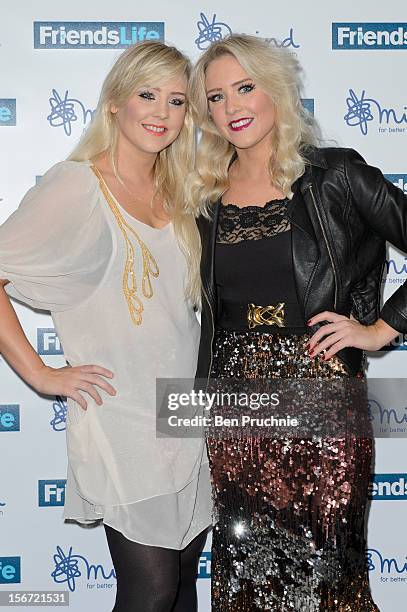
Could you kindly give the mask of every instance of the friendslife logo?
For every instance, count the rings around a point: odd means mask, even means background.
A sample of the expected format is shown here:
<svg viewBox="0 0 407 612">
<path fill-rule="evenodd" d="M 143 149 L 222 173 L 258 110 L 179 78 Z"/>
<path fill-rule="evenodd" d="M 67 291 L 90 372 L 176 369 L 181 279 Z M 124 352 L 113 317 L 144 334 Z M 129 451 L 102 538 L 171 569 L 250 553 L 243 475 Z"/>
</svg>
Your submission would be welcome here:
<svg viewBox="0 0 407 612">
<path fill-rule="evenodd" d="M 359 22 L 355 23 L 332 23 L 332 49 L 336 50 L 340 49 L 349 50 L 384 50 L 407 49 L 407 23 L 366 23 Z"/>
<path fill-rule="evenodd" d="M 164 22 L 78 22 L 42 21 L 33 23 L 34 31 L 34 49 L 109 49 L 126 48 L 130 45 L 145 40 L 164 40 Z"/>
<path fill-rule="evenodd" d="M 16 126 L 16 99 L 0 99 L 0 126 Z"/>
<path fill-rule="evenodd" d="M 13 405 L 0 405 L 0 432 L 20 431 L 20 409 L 19 405 Z"/>
<path fill-rule="evenodd" d="M 197 579 L 209 579 L 211 576 L 211 552 L 201 552 L 198 566 L 198 570 Z"/>
<path fill-rule="evenodd" d="M 385 178 L 391 182 L 397 187 L 401 189 L 406 195 L 407 193 L 407 174 L 384 174 Z"/>
<path fill-rule="evenodd" d="M 369 498 L 373 500 L 407 500 L 407 474 L 393 473 L 388 474 L 376 474 L 372 475 L 371 483 L 369 489 Z"/>
<path fill-rule="evenodd" d="M 60 479 L 58 480 L 38 480 L 38 505 L 41 507 L 47 507 L 64 506 L 65 500 L 65 495 L 66 479 Z"/>
<path fill-rule="evenodd" d="M 16 556 L 17 557 L 0 557 L 0 584 L 21 583 L 21 558 Z"/>
<path fill-rule="evenodd" d="M 313 117 L 315 113 L 315 100 L 312 98 L 303 98 L 301 101 L 304 109 L 309 112 Z"/>
<path fill-rule="evenodd" d="M 406 350 L 407 350 L 407 334 L 401 334 L 380 349 L 380 351 Z"/>
<path fill-rule="evenodd" d="M 54 328 L 37 328 L 37 351 L 38 355 L 63 355 L 63 350 L 56 332 Z"/>
</svg>

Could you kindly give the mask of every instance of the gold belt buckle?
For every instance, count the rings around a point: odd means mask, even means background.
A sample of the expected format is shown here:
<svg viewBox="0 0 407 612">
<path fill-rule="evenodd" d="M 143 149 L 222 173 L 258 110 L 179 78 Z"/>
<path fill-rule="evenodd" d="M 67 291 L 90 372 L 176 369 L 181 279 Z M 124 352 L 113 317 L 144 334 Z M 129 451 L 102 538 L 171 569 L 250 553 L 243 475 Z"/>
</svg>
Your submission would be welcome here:
<svg viewBox="0 0 407 612">
<path fill-rule="evenodd" d="M 284 309 L 285 303 L 279 303 L 275 306 L 271 305 L 263 306 L 258 306 L 252 303 L 248 304 L 247 318 L 249 329 L 251 329 L 259 325 L 276 325 L 279 327 L 285 327 L 285 314 Z"/>
</svg>

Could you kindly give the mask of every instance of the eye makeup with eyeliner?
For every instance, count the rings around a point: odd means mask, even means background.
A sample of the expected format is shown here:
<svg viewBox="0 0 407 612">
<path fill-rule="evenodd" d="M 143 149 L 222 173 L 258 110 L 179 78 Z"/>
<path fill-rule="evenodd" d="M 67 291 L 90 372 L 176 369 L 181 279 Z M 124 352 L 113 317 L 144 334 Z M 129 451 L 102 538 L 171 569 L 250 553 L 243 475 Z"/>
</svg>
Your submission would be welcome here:
<svg viewBox="0 0 407 612">
<path fill-rule="evenodd" d="M 170 98 L 169 103 L 175 106 L 180 106 L 184 105 L 186 100 L 183 93 L 179 93 L 179 97 Z M 142 98 L 143 99 L 153 101 L 156 99 L 155 93 L 149 90 L 143 90 L 138 93 L 138 96 Z"/>
<path fill-rule="evenodd" d="M 256 85 L 252 82 L 246 82 L 248 83 L 241 84 L 238 88 L 238 92 L 244 94 L 249 93 L 255 89 Z M 218 102 L 221 98 L 218 96 L 222 96 L 222 92 L 218 92 L 220 93 L 215 93 L 211 95 L 207 98 L 209 102 L 214 102 L 212 103 Z"/>
</svg>

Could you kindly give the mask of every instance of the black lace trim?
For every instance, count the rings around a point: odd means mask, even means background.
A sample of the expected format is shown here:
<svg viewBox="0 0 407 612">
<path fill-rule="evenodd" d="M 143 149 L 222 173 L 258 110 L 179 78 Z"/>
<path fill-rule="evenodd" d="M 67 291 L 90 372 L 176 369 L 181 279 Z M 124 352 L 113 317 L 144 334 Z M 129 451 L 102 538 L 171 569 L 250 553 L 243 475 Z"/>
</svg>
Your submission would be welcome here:
<svg viewBox="0 0 407 612">
<path fill-rule="evenodd" d="M 241 207 L 234 204 L 221 205 L 218 228 L 217 243 L 236 243 L 246 240 L 258 240 L 264 238 L 269 238 L 281 232 L 290 230 L 290 224 L 289 220 L 286 216 L 286 206 L 288 199 L 282 200 L 272 200 L 268 202 L 263 206 L 258 206 L 252 205 Z"/>
</svg>

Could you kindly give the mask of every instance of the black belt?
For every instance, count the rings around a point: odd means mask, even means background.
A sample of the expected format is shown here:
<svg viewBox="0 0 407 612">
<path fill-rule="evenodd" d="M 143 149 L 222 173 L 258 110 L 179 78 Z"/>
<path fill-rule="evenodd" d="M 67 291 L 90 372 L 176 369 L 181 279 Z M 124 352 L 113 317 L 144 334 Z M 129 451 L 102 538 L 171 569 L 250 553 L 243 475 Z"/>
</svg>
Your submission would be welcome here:
<svg viewBox="0 0 407 612">
<path fill-rule="evenodd" d="M 308 331 L 299 311 L 299 307 L 297 303 L 278 302 L 272 305 L 258 305 L 253 303 L 224 300 L 220 300 L 220 310 L 217 325 L 225 329 L 244 330 L 267 332 L 272 333 L 279 332 L 284 333 L 288 327 L 291 331 L 294 328 L 302 332 Z"/>
</svg>

